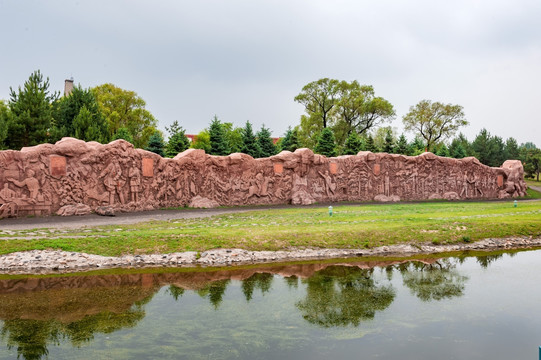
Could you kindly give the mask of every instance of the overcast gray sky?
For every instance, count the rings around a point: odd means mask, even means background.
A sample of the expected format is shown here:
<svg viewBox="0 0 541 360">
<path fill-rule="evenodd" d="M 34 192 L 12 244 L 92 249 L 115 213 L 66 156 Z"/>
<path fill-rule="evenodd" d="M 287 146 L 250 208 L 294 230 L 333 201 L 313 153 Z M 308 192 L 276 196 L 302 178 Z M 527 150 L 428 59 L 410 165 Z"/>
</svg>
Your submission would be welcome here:
<svg viewBox="0 0 541 360">
<path fill-rule="evenodd" d="M 460 0 L 450 1 L 428 0 L 333 0 L 294 0 L 100 1 L 54 1 L 0 0 L 0 31 L 2 38 L 0 53 L 0 99 L 8 99 L 10 86 L 15 88 L 23 83 L 33 71 L 39 69 L 50 78 L 53 90 L 63 90 L 64 79 L 72 77 L 85 88 L 109 82 L 138 93 L 158 120 L 162 130 L 176 119 L 190 133 L 196 133 L 208 125 L 214 113 L 222 120 L 241 126 L 249 119 L 257 129 L 263 124 L 271 128 L 274 136 L 281 136 L 289 125 L 297 125 L 304 108 L 292 100 L 308 82 L 327 77 L 373 85 L 377 96 L 383 96 L 395 106 L 397 117 L 391 125 L 402 131 L 401 119 L 411 106 L 424 99 L 462 105 L 470 125 L 462 130 L 471 141 L 483 126 L 493 134 L 504 138 L 515 137 L 519 143 L 530 141 L 541 147 L 541 24 L 541 0 Z"/>
</svg>

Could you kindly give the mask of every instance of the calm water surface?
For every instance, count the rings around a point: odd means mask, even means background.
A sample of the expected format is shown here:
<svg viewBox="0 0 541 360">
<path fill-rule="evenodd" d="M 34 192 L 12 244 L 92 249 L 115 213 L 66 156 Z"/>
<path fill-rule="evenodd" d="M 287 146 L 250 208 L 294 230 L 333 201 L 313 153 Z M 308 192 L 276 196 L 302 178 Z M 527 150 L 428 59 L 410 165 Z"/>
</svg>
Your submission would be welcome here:
<svg viewBox="0 0 541 360">
<path fill-rule="evenodd" d="M 256 268 L 234 268 L 230 270 L 172 272 L 15 279 L 0 279 L 0 359 L 358 359 L 536 359 L 541 341 L 541 250 L 476 257 L 458 257 L 417 261 L 364 261 L 358 259 L 338 264 L 313 264 L 275 265 Z"/>
</svg>

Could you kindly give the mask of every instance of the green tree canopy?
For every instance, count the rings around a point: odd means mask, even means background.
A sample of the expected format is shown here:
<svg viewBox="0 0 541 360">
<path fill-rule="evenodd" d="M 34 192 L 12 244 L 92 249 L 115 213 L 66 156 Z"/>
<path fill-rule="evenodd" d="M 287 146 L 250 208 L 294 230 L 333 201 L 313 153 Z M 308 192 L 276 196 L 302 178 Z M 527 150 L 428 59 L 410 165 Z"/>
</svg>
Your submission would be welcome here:
<svg viewBox="0 0 541 360">
<path fill-rule="evenodd" d="M 326 128 L 329 124 L 330 120 L 331 112 L 336 105 L 339 91 L 339 81 L 334 79 L 324 78 L 311 82 L 304 86 L 301 92 L 293 99 L 305 106 L 305 110 L 308 116 L 319 123 L 322 128 Z"/>
<path fill-rule="evenodd" d="M 319 136 L 318 142 L 314 150 L 317 153 L 329 157 L 333 157 L 337 155 L 335 138 L 333 133 L 331 129 L 325 127 L 321 133 L 320 138 Z"/>
<path fill-rule="evenodd" d="M 165 143 L 163 137 L 161 133 L 161 132 L 156 130 L 150 137 L 148 142 L 148 146 L 144 149 L 153 152 L 163 157 L 166 154 L 164 153 Z"/>
<path fill-rule="evenodd" d="M 252 125 L 248 120 L 243 129 L 242 134 L 243 146 L 241 152 L 249 155 L 255 158 L 260 157 L 261 150 L 257 141 L 255 134 L 253 132 Z"/>
<path fill-rule="evenodd" d="M 360 138 L 357 134 L 356 132 L 351 132 L 347 139 L 345 143 L 343 154 L 346 155 L 356 155 L 362 148 L 362 142 Z"/>
<path fill-rule="evenodd" d="M 243 145 L 243 140 L 242 136 L 243 128 L 233 126 L 233 124 L 229 122 L 225 122 L 227 123 L 222 123 L 222 127 L 223 127 L 226 140 L 229 146 L 229 153 L 236 153 L 241 152 Z"/>
<path fill-rule="evenodd" d="M 57 101 L 58 97 L 58 93 L 51 93 L 49 90 L 49 77 L 44 81 L 42 73 L 38 70 L 31 74 L 28 80 L 16 91 L 10 88 L 10 98 L 9 103 L 10 115 L 7 127 L 7 136 L 5 140 L 6 146 L 11 149 L 19 149 L 23 147 L 36 145 L 49 141 L 49 131 L 53 122 L 53 103 Z"/>
<path fill-rule="evenodd" d="M 411 131 L 425 138 L 427 151 L 432 151 L 434 144 L 451 136 L 462 126 L 469 124 L 465 119 L 462 106 L 459 105 L 445 104 L 438 102 L 433 102 L 429 100 L 422 100 L 417 105 L 410 107 L 409 111 L 403 118 L 403 122 L 406 130 Z"/>
<path fill-rule="evenodd" d="M 121 128 L 126 128 L 133 139 L 134 146 L 138 148 L 144 148 L 147 144 L 150 137 L 156 131 L 157 121 L 151 113 L 145 108 L 146 102 L 133 91 L 125 90 L 115 86 L 115 85 L 108 83 L 91 89 L 107 121 L 110 136 L 114 137 L 116 132 Z"/>
<path fill-rule="evenodd" d="M 192 148 L 196 149 L 200 149 L 204 150 L 207 154 L 210 154 L 211 150 L 211 146 L 210 137 L 209 131 L 205 129 L 198 133 L 191 145 Z"/>
<path fill-rule="evenodd" d="M 211 147 L 210 152 L 211 155 L 217 155 L 224 156 L 230 154 L 230 150 L 229 145 L 227 141 L 225 133 L 224 128 L 222 124 L 216 115 L 215 115 L 210 125 L 209 129 L 210 143 Z"/>
<path fill-rule="evenodd" d="M 506 140 L 505 147 L 505 156 L 506 160 L 515 160 L 519 159 L 520 155 L 519 148 L 517 141 L 512 137 L 511 137 Z"/>
<path fill-rule="evenodd" d="M 4 141 L 7 137 L 8 123 L 11 114 L 9 108 L 3 100 L 0 100 L 0 150 L 5 148 L 5 144 Z"/>
<path fill-rule="evenodd" d="M 263 124 L 259 131 L 257 132 L 256 136 L 260 151 L 260 157 L 269 157 L 274 155 L 277 153 L 277 149 L 272 139 L 270 129 L 266 128 Z"/>
<path fill-rule="evenodd" d="M 73 88 L 72 92 L 67 96 L 60 98 L 57 104 L 55 113 L 54 128 L 52 131 L 52 137 L 57 140 L 65 136 L 75 137 L 87 141 L 97 141 L 103 143 L 107 143 L 110 139 L 107 122 L 100 109 L 93 92 L 89 89 L 83 89 L 80 85 Z M 78 120 L 76 124 L 76 117 Z"/>
<path fill-rule="evenodd" d="M 179 124 L 176 119 L 171 126 L 166 128 L 166 130 L 169 134 L 169 138 L 167 143 L 165 147 L 165 155 L 171 158 L 184 151 L 190 147 L 190 143 L 189 139 L 185 135 L 185 131 Z"/>
<path fill-rule="evenodd" d="M 405 155 L 409 155 L 408 148 L 408 143 L 406 138 L 404 134 L 401 134 L 398 140 L 396 147 L 396 153 L 399 154 Z"/>
<path fill-rule="evenodd" d="M 123 127 L 119 128 L 115 134 L 114 133 L 113 140 L 115 140 L 122 139 L 131 143 L 132 145 L 133 143 L 133 139 L 131 134 L 127 128 Z"/>
</svg>

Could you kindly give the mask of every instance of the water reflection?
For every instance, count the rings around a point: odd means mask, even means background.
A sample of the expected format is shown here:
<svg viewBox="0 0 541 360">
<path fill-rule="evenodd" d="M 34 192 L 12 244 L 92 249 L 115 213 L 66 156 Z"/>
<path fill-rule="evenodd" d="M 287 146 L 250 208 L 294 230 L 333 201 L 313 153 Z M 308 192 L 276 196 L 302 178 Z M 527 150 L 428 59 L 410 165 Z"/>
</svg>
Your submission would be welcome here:
<svg viewBox="0 0 541 360">
<path fill-rule="evenodd" d="M 324 327 L 353 325 L 358 326 L 361 321 L 372 319 L 377 311 L 384 311 L 393 301 L 396 293 L 391 285 L 378 285 L 373 278 L 373 269 L 361 269 L 357 267 L 331 266 L 302 281 L 307 285 L 306 298 L 296 304 L 301 312 L 304 319 L 311 323 Z"/>
<path fill-rule="evenodd" d="M 411 293 L 418 297 L 420 300 L 425 301 L 449 299 L 455 297 L 461 297 L 464 293 L 465 283 L 468 278 L 458 273 L 455 262 L 451 259 L 441 259 L 433 263 L 427 263 L 418 261 L 401 264 L 397 267 L 402 276 L 404 285 L 410 289 Z"/>
<path fill-rule="evenodd" d="M 94 340 L 97 334 L 110 334 L 123 329 L 137 328 L 146 314 L 145 309 L 161 288 L 160 299 L 164 296 L 178 302 L 193 301 L 193 294 L 203 300 L 207 310 L 218 315 L 229 297 L 240 296 L 245 307 L 258 306 L 253 299 L 270 297 L 277 287 L 291 296 L 282 300 L 290 301 L 293 312 L 289 316 L 320 329 L 356 327 L 373 320 L 377 313 L 384 313 L 395 300 L 400 282 L 415 297 L 424 302 L 458 298 L 464 295 L 468 277 L 456 267 L 464 261 L 465 257 L 407 261 L 368 261 L 339 264 L 303 264 L 266 266 L 262 268 L 236 268 L 228 270 L 200 271 L 168 273 L 54 277 L 0 280 L 0 319 L 3 323 L 0 333 L 3 343 L 23 359 L 41 359 L 48 355 L 50 346 L 59 346 L 67 342 L 74 347 L 80 347 Z M 475 257 L 478 264 L 483 268 L 500 259 L 501 254 Z M 282 282 L 274 280 L 279 276 L 283 278 Z"/>
</svg>

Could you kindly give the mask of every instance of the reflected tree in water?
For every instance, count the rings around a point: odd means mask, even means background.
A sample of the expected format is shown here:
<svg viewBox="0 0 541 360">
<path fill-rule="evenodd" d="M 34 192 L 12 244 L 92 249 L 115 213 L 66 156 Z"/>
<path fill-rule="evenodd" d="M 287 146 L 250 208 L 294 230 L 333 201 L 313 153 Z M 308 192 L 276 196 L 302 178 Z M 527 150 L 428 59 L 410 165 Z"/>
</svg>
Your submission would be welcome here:
<svg viewBox="0 0 541 360">
<path fill-rule="evenodd" d="M 243 280 L 241 285 L 246 301 L 250 301 L 253 297 L 253 293 L 255 289 L 260 289 L 262 294 L 263 295 L 270 290 L 274 278 L 273 274 L 269 273 L 256 273 L 244 280 Z"/>
<path fill-rule="evenodd" d="M 297 276 L 293 275 L 292 276 L 286 277 L 284 277 L 284 280 L 288 287 L 288 288 L 293 289 L 291 288 L 298 289 L 299 279 Z"/>
<path fill-rule="evenodd" d="M 423 301 L 440 300 L 463 296 L 465 287 L 464 283 L 468 278 L 459 274 L 456 270 L 454 264 L 448 259 L 441 259 L 431 264 L 419 262 L 410 262 L 399 265 L 398 268 L 402 275 L 404 285 L 410 289 L 411 293 Z"/>
<path fill-rule="evenodd" d="M 373 319 L 376 312 L 385 310 L 394 300 L 395 292 L 391 285 L 378 285 L 373 278 L 373 269 L 362 269 L 355 267 L 332 266 L 317 272 L 307 279 L 301 281 L 307 285 L 306 298 L 296 304 L 304 319 L 311 323 L 324 327 L 359 325 L 361 321 Z"/>
<path fill-rule="evenodd" d="M 175 285 L 171 284 L 166 291 L 166 293 L 168 293 L 176 300 L 174 301 L 178 301 L 179 297 L 183 297 L 181 296 L 184 295 L 185 291 L 186 290 L 182 288 Z"/>
<path fill-rule="evenodd" d="M 203 298 L 208 298 L 211 303 L 217 310 L 223 300 L 223 296 L 226 290 L 227 286 L 231 280 L 227 279 L 225 280 L 221 280 L 212 282 L 200 289 L 196 292 Z"/>
<path fill-rule="evenodd" d="M 476 259 L 478 263 L 479 263 L 481 267 L 486 269 L 492 263 L 499 259 L 504 255 L 502 254 L 494 254 L 492 255 L 477 256 Z"/>
</svg>

